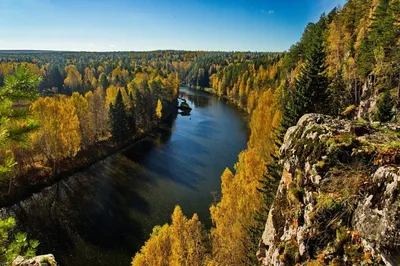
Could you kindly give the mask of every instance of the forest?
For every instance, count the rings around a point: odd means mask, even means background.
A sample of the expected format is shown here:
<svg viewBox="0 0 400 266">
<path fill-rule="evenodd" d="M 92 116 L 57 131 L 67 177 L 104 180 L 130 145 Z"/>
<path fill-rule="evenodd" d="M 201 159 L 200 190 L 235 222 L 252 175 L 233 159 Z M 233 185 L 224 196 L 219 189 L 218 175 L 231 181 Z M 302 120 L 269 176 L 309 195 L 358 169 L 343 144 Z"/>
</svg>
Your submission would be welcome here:
<svg viewBox="0 0 400 266">
<path fill-rule="evenodd" d="M 194 87 L 200 88 L 209 87 L 210 79 L 218 69 L 234 64 L 246 64 L 254 61 L 257 66 L 264 64 L 277 56 L 272 53 L 183 52 L 177 51 L 158 51 L 143 53 L 87 53 L 55 52 L 21 53 L 5 52 L 0 55 L 0 85 L 4 94 L 22 91 L 4 102 L 5 106 L 15 106 L 13 112 L 18 112 L 19 119 L 13 119 L 16 115 L 6 112 L 3 117 L 9 117 L 1 126 L 9 133 L 3 149 L 8 154 L 2 154 L 3 160 L 16 157 L 15 166 L 5 179 L 10 180 L 9 194 L 13 180 L 24 184 L 23 176 L 33 175 L 40 179 L 58 172 L 61 162 L 72 158 L 101 144 L 110 145 L 120 144 L 151 130 L 162 116 L 155 113 L 158 101 L 164 107 L 166 116 L 177 97 L 180 84 L 189 84 Z M 36 130 L 28 135 L 18 133 L 22 127 L 33 128 L 41 124 Z M 235 70 L 232 75 L 238 75 L 239 70 Z M 12 141 L 19 137 L 19 142 Z"/>
<path fill-rule="evenodd" d="M 249 125 L 251 133 L 247 149 L 240 153 L 237 164 L 232 170 L 227 168 L 221 176 L 221 183 L 222 192 L 220 200 L 211 206 L 210 210 L 213 226 L 210 231 L 201 230 L 199 225 L 192 229 L 192 224 L 196 219 L 196 215 L 192 218 L 176 219 L 178 208 L 172 216 L 172 224 L 155 228 L 150 238 L 132 261 L 133 265 L 258 265 L 256 254 L 259 242 L 282 172 L 278 157 L 278 149 L 287 129 L 296 124 L 298 119 L 306 113 L 319 113 L 367 121 L 394 122 L 399 124 L 400 80 L 400 2 L 396 0 L 349 0 L 343 8 L 335 8 L 328 14 L 323 14 L 317 22 L 308 24 L 301 39 L 284 54 L 271 54 L 263 59 L 251 58 L 243 62 L 234 62 L 224 65 L 211 60 L 197 70 L 196 63 L 192 69 L 197 73 L 197 77 L 206 77 L 210 82 L 193 82 L 193 73 L 186 80 L 194 85 L 210 88 L 213 93 L 225 97 L 250 114 L 250 121 Z M 314 258 L 310 258 L 309 265 L 325 265 Z"/>
<path fill-rule="evenodd" d="M 166 115 L 177 96 L 180 84 L 178 73 L 165 69 L 154 68 L 148 65 L 142 67 L 134 60 L 126 70 L 123 62 L 115 63 L 115 69 L 109 66 L 111 58 L 106 58 L 98 54 L 95 58 L 81 54 L 79 63 L 69 59 L 61 60 L 59 55 L 51 54 L 39 54 L 37 58 L 31 55 L 10 55 L 1 59 L 0 68 L 1 75 L 2 113 L 3 118 L 1 125 L 3 136 L 2 160 L 14 166 L 12 171 L 5 170 L 1 180 L 10 180 L 7 193 L 12 193 L 12 183 L 22 184 L 36 181 L 23 179 L 28 175 L 40 179 L 58 173 L 61 162 L 75 157 L 85 151 L 89 152 L 100 144 L 111 147 L 123 144 L 152 129 L 162 117 L 162 105 Z M 156 108 L 161 109 L 156 114 Z"/>
<path fill-rule="evenodd" d="M 1 195 L 12 194 L 16 186 L 32 184 L 58 173 L 63 162 L 98 147 L 122 145 L 151 130 L 165 117 L 177 99 L 180 85 L 206 90 L 220 97 L 226 98 L 249 115 L 250 136 L 246 149 L 240 153 L 233 169 L 226 169 L 221 175 L 221 195 L 209 209 L 213 226 L 209 231 L 202 225 L 195 213 L 190 219 L 184 215 L 180 207 L 176 207 L 171 217 L 171 223 L 154 227 L 150 238 L 132 260 L 132 265 L 258 265 L 256 254 L 259 242 L 282 172 L 279 162 L 279 146 L 287 129 L 295 124 L 302 115 L 309 113 L 320 113 L 352 119 L 399 123 L 400 85 L 400 0 L 349 0 L 344 7 L 335 8 L 329 14 L 323 14 L 317 22 L 308 24 L 300 40 L 285 53 L 208 52 L 165 51 L 96 53 L 84 52 L 0 52 L 0 142 L 2 146 L 0 158 Z M 12 250 L 14 255 L 32 251 L 33 242 Z M 8 239 L 7 230 L 13 226 L 13 221 L 4 222 L 3 238 Z"/>
</svg>

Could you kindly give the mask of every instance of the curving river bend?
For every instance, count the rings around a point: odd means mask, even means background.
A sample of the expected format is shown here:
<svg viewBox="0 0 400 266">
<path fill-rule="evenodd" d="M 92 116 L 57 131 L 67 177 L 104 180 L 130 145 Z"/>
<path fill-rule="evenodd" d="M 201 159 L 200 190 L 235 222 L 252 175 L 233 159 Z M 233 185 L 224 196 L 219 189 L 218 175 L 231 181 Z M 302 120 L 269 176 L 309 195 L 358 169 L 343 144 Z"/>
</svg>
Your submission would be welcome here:
<svg viewBox="0 0 400 266">
<path fill-rule="evenodd" d="M 193 108 L 190 116 L 179 115 L 170 125 L 162 125 L 160 131 L 146 138 L 127 149 L 109 157 L 78 173 L 7 209 L 1 209 L 1 217 L 11 215 L 16 218 L 19 230 L 28 232 L 30 238 L 39 239 L 40 245 L 37 254 L 53 253 L 61 266 L 72 265 L 79 266 L 94 265 L 103 266 L 109 265 L 118 266 L 129 266 L 131 259 L 151 233 L 154 225 L 168 223 L 175 205 L 180 205 L 187 216 L 198 213 L 200 219 L 207 227 L 211 226 L 209 207 L 214 200 L 214 196 L 220 192 L 220 176 L 226 166 L 232 168 L 237 159 L 238 153 L 245 148 L 248 137 L 246 125 L 242 115 L 237 109 L 205 92 L 181 88 L 180 97 L 187 99 L 187 103 Z"/>
</svg>

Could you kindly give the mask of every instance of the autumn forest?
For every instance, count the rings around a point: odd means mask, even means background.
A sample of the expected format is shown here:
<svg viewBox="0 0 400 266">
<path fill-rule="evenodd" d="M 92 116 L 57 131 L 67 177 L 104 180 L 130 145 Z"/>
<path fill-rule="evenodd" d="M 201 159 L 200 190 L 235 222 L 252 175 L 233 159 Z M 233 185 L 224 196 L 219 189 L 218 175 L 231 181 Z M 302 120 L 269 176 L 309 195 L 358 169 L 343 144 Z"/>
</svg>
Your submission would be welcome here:
<svg viewBox="0 0 400 266">
<path fill-rule="evenodd" d="M 370 122 L 399 124 L 400 80 L 400 0 L 349 0 L 346 4 L 320 16 L 319 20 L 307 25 L 300 40 L 285 52 L 223 52 L 164 50 L 145 52 L 72 52 L 50 51 L 0 51 L 0 204 L 4 207 L 11 206 L 41 190 L 114 154 L 157 132 L 179 117 L 178 107 L 184 97 L 180 90 L 185 89 L 206 91 L 210 96 L 238 109 L 246 122 L 249 134 L 246 148 L 238 154 L 236 165 L 227 165 L 220 178 L 220 190 L 209 205 L 210 226 L 199 218 L 195 211 L 176 206 L 169 220 L 154 226 L 151 235 L 146 235 L 141 248 L 131 254 L 133 266 L 182 265 L 259 265 L 257 251 L 283 172 L 279 150 L 287 130 L 296 124 L 304 114 L 319 113 L 365 123 Z M 29 258 L 34 257 L 39 243 L 25 233 L 15 234 L 16 222 L 11 216 L 0 220 L 0 264 L 9 265 L 19 255 Z M 316 253 L 298 265 L 324 265 Z M 294 265 L 282 255 L 280 259 L 287 265 Z M 197 107 L 192 110 L 191 119 L 196 120 Z"/>
</svg>

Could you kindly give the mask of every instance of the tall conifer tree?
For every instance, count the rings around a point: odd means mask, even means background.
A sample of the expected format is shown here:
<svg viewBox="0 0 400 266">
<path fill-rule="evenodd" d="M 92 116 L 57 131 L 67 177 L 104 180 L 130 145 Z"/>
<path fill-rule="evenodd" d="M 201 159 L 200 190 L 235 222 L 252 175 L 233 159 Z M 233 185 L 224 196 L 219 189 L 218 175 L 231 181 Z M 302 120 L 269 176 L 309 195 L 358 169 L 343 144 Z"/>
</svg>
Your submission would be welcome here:
<svg viewBox="0 0 400 266">
<path fill-rule="evenodd" d="M 129 129 L 129 119 L 125 109 L 125 107 L 120 89 L 118 91 L 116 99 L 115 104 L 110 104 L 110 117 L 111 131 L 113 139 L 117 142 L 121 142 L 122 141 L 127 137 L 127 133 Z"/>
<path fill-rule="evenodd" d="M 284 110 L 284 121 L 283 126 L 286 128 L 294 124 L 303 114 L 316 112 L 321 113 L 326 113 L 327 111 L 325 105 L 328 95 L 327 90 L 329 83 L 326 73 L 325 54 L 323 44 L 324 37 L 323 34 L 326 26 L 325 17 L 323 15 L 317 24 L 312 24 L 308 26 L 307 38 L 303 38 L 304 46 L 307 47 L 305 53 L 306 61 L 302 68 L 300 73 L 295 83 L 295 88 L 288 94 L 288 98 Z"/>
</svg>

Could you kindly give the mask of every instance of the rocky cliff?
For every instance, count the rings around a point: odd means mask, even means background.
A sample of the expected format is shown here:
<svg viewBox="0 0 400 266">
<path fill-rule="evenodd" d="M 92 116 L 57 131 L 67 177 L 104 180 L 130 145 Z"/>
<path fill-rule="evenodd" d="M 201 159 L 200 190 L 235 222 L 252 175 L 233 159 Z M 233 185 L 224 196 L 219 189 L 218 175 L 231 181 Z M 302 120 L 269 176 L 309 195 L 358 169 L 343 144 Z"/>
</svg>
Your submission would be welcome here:
<svg viewBox="0 0 400 266">
<path fill-rule="evenodd" d="M 309 114 L 302 117 L 296 126 L 289 129 L 285 136 L 284 142 L 280 150 L 283 173 L 273 206 L 271 207 L 257 256 L 264 265 L 400 265 L 400 259 L 400 131 L 398 126 L 387 124 L 372 124 L 343 120 L 316 114 Z"/>
</svg>

